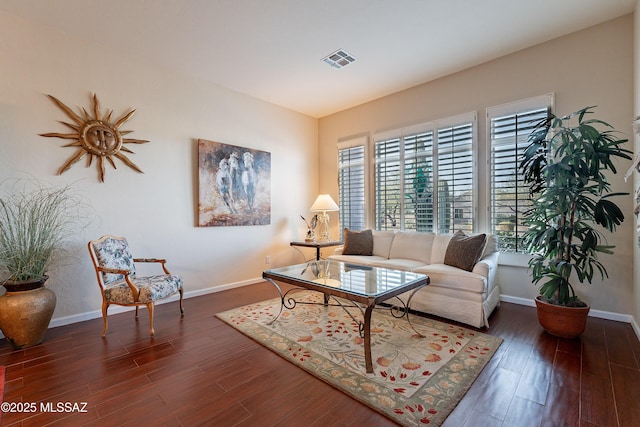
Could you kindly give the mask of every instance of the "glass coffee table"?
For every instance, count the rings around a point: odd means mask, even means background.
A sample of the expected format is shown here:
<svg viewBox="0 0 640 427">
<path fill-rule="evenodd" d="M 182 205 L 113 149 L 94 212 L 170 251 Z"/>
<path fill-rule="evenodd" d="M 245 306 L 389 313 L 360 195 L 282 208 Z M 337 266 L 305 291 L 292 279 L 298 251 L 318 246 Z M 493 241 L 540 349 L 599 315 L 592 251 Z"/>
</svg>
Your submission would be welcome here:
<svg viewBox="0 0 640 427">
<path fill-rule="evenodd" d="M 379 304 L 406 292 L 413 290 L 406 302 L 396 298 L 402 306 L 390 305 L 391 312 L 397 317 L 406 316 L 408 323 L 418 335 L 409 318 L 409 308 L 412 297 L 419 289 L 430 284 L 428 275 L 377 267 L 368 267 L 331 260 L 321 260 L 263 271 L 263 278 L 275 286 L 281 297 L 281 305 L 280 310 L 272 322 L 276 321 L 282 312 L 283 308 L 292 309 L 299 303 L 291 293 L 301 288 L 324 293 L 324 305 L 340 305 L 359 326 L 360 334 L 364 341 L 364 349 L 366 372 L 372 374 L 373 368 L 371 353 L 371 317 L 373 309 Z M 345 308 L 357 307 L 362 315 L 362 320 L 356 318 Z M 277 282 L 290 284 L 296 287 L 284 293 Z M 338 298 L 349 301 L 352 305 L 346 304 Z"/>
</svg>

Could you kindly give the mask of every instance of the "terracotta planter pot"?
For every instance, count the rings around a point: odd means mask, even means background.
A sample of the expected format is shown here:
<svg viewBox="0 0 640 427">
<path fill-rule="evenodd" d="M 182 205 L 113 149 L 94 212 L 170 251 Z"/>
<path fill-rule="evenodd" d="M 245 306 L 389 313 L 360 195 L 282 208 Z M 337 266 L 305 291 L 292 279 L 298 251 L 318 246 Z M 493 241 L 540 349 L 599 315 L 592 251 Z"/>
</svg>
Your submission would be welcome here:
<svg viewBox="0 0 640 427">
<path fill-rule="evenodd" d="M 5 283 L 6 293 L 0 297 L 0 328 L 8 342 L 16 349 L 30 347 L 41 343 L 44 339 L 56 305 L 56 296 L 54 292 L 43 286 L 48 277 L 44 277 L 37 280 Z"/>
<path fill-rule="evenodd" d="M 536 303 L 538 318 L 540 325 L 550 334 L 562 338 L 576 338 L 584 332 L 590 306 L 584 307 L 568 307 L 555 305 L 542 301 L 537 297 L 535 301 Z"/>
</svg>

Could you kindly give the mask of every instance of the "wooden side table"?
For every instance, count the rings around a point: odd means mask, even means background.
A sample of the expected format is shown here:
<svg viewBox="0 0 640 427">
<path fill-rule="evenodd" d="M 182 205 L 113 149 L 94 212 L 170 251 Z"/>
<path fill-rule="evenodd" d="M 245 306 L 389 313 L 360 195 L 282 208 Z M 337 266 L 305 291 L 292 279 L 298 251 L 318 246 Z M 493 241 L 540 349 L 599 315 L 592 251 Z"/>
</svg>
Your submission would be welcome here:
<svg viewBox="0 0 640 427">
<path fill-rule="evenodd" d="M 309 242 L 303 241 L 292 241 L 289 246 L 307 247 L 316 248 L 316 260 L 320 260 L 320 252 L 321 248 L 335 246 L 339 246 L 345 243 L 342 241 L 318 241 L 320 242 L 314 241 Z"/>
</svg>

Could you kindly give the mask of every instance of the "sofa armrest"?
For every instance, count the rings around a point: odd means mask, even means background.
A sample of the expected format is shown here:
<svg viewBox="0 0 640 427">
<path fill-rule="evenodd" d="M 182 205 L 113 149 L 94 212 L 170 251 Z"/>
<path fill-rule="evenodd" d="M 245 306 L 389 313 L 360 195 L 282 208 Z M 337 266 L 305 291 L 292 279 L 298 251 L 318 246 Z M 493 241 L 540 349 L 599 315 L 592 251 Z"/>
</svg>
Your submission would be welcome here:
<svg viewBox="0 0 640 427">
<path fill-rule="evenodd" d="M 344 247 L 344 245 L 340 245 L 342 246 L 338 246 L 333 252 L 333 255 L 342 255 Z"/>
<path fill-rule="evenodd" d="M 479 274 L 487 278 L 487 291 L 493 288 L 494 283 L 498 265 L 499 252 L 495 252 L 486 256 L 476 263 L 472 271 L 477 274 Z"/>
</svg>

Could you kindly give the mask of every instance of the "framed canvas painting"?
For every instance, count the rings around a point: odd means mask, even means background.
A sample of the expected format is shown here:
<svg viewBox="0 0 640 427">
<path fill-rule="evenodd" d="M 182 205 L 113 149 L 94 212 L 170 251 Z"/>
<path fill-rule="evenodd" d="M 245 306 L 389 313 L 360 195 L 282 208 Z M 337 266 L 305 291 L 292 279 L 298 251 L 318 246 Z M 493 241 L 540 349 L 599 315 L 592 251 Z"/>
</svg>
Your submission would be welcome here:
<svg viewBox="0 0 640 427">
<path fill-rule="evenodd" d="M 225 226 L 270 225 L 271 196 L 270 198 L 271 156 L 269 152 L 211 141 L 198 139 L 199 191 L 198 225 L 202 227 Z"/>
</svg>

